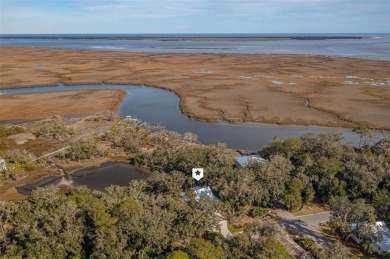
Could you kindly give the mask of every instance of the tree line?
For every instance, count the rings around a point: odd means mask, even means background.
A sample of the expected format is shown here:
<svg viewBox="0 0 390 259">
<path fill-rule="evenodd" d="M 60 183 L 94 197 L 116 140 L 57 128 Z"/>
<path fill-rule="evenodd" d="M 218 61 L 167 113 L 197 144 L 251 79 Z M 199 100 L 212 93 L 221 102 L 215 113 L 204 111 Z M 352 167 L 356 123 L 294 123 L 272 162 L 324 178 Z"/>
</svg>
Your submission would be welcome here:
<svg viewBox="0 0 390 259">
<path fill-rule="evenodd" d="M 110 131 L 91 140 L 77 141 L 63 154 L 56 158 L 62 160 L 84 160 L 118 151 L 124 152 L 132 164 L 148 167 L 154 173 L 149 179 L 133 181 L 126 187 L 111 186 L 104 192 L 92 191 L 82 186 L 62 194 L 56 188 L 38 189 L 26 200 L 17 203 L 0 202 L 0 250 L 2 255 L 26 257 L 107 258 L 146 258 L 164 255 L 170 258 L 270 258 L 289 258 L 285 250 L 276 237 L 279 230 L 261 222 L 248 226 L 243 233 L 227 239 L 209 230 L 219 227 L 213 216 L 216 210 L 222 211 L 231 220 L 243 216 L 245 206 L 270 207 L 282 203 L 289 210 L 299 209 L 303 204 L 318 202 L 330 204 L 335 212 L 332 225 L 341 235 L 349 235 L 348 224 L 357 220 L 390 219 L 390 139 L 384 139 L 372 146 L 355 147 L 341 142 L 341 137 L 337 134 L 308 135 L 283 139 L 275 138 L 271 144 L 258 153 L 267 159 L 266 164 L 252 163 L 246 168 L 236 166 L 234 158 L 238 153 L 222 144 L 214 145 L 202 145 L 197 143 L 195 135 L 187 133 L 183 135 L 143 123 L 122 121 L 114 125 Z M 195 185 L 208 185 L 220 200 L 217 204 L 206 199 L 198 203 L 193 200 L 186 202 L 179 195 L 181 191 L 187 191 Z M 366 217 L 347 216 L 348 221 L 337 221 L 342 210 L 339 199 L 352 208 L 362 208 L 372 214 Z M 192 167 L 204 167 L 206 176 L 197 183 L 191 176 Z M 343 249 L 337 245 L 319 252 L 317 258 L 324 258 L 336 249 Z M 110 150 L 100 148 L 102 142 L 110 144 Z M 262 238 L 252 239 L 255 234 Z"/>
</svg>

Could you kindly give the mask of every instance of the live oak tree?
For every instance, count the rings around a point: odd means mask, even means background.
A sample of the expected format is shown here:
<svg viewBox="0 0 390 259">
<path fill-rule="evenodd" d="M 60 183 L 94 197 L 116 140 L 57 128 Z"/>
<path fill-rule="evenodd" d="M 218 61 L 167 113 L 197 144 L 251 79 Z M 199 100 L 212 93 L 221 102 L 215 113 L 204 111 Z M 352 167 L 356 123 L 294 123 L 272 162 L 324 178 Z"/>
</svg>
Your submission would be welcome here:
<svg viewBox="0 0 390 259">
<path fill-rule="evenodd" d="M 302 192 L 304 186 L 302 181 L 298 178 L 293 178 L 287 183 L 286 184 L 286 188 L 285 192 L 282 197 L 282 198 L 288 210 L 296 209 L 300 208 L 302 205 L 302 196 L 301 192 Z"/>
<path fill-rule="evenodd" d="M 387 221 L 389 224 L 390 222 L 390 191 L 385 189 L 383 189 L 376 193 L 376 195 L 374 197 L 374 201 L 373 205 L 376 210 L 376 213 L 379 219 Z"/>
<path fill-rule="evenodd" d="M 80 161 L 88 159 L 95 157 L 99 157 L 106 156 L 107 152 L 103 150 L 99 147 L 98 139 L 94 137 L 89 137 L 87 138 L 78 140 L 71 144 L 70 150 L 66 152 L 65 157 L 70 159 L 71 160 L 76 161 Z"/>
<path fill-rule="evenodd" d="M 360 125 L 354 129 L 353 128 L 353 132 L 354 132 L 360 136 L 359 147 L 360 147 L 362 142 L 363 140 L 363 145 L 367 145 L 368 143 L 368 139 L 372 137 L 373 135 L 371 129 L 364 125 Z"/>
<path fill-rule="evenodd" d="M 199 145 L 193 136 L 172 133 L 163 128 L 140 123 L 120 121 L 113 128 L 101 136 L 74 143 L 64 158 L 79 161 L 106 154 L 101 148 L 102 141 L 113 150 L 118 150 L 127 155 L 131 163 L 149 168 L 154 172 L 148 179 L 132 181 L 127 187 L 110 186 L 104 192 L 92 191 L 84 187 L 78 187 L 65 194 L 59 194 L 56 188 L 38 189 L 26 200 L 18 203 L 0 202 L 0 252 L 7 257 L 85 258 L 90 257 L 154 258 L 160 255 L 175 257 L 206 258 L 211 256 L 223 258 L 287 258 L 287 253 L 276 239 L 278 231 L 272 224 L 265 225 L 260 223 L 247 226 L 246 232 L 227 239 L 209 230 L 219 227 L 214 214 L 218 209 L 230 219 L 240 217 L 248 204 L 260 207 L 271 206 L 281 201 L 291 209 L 299 208 L 303 203 L 309 204 L 316 200 L 331 204 L 332 212 L 330 226 L 346 239 L 352 232 L 351 223 L 373 222 L 377 215 L 379 219 L 386 220 L 389 213 L 390 163 L 390 142 L 385 139 L 370 147 L 357 148 L 340 142 L 341 137 L 337 134 L 308 135 L 284 139 L 277 139 L 260 153 L 268 160 L 265 164 L 253 163 L 247 168 L 238 168 L 233 158 L 239 154 L 223 145 Z M 195 184 L 209 186 L 220 201 L 216 203 L 204 198 L 199 203 L 192 199 L 188 202 L 180 197 L 180 192 L 190 193 Z M 345 249 L 336 243 L 333 248 L 326 248 L 317 254 L 323 253 L 325 258 L 345 258 Z M 190 175 L 193 166 L 205 167 L 205 176 L 198 184 Z M 367 237 L 373 234 L 359 227 L 362 237 Z"/>
<path fill-rule="evenodd" d="M 371 253 L 375 252 L 375 243 L 383 240 L 383 236 L 381 232 L 377 231 L 372 223 L 361 223 L 361 224 L 357 229 L 354 234 L 361 240 L 361 244 L 365 250 L 367 252 Z"/>
<path fill-rule="evenodd" d="M 329 224 L 334 231 L 340 235 L 346 240 L 354 233 L 358 233 L 361 227 L 367 224 L 372 225 L 375 221 L 376 217 L 374 208 L 361 199 L 359 199 L 353 202 L 349 201 L 347 197 L 343 196 L 344 197 L 336 197 L 331 200 L 331 217 L 329 221 Z M 352 226 L 352 224 L 357 224 L 355 230 Z"/>
<path fill-rule="evenodd" d="M 343 245 L 338 241 L 336 241 L 332 243 L 325 246 L 317 255 L 318 258 L 323 259 L 321 258 L 326 259 L 330 258 L 335 259 L 348 259 L 350 258 L 349 254 L 349 250 Z"/>
<path fill-rule="evenodd" d="M 180 250 L 176 250 L 172 252 L 167 255 L 167 259 L 189 259 L 189 255 L 185 252 Z"/>
<path fill-rule="evenodd" d="M 220 259 L 227 258 L 227 257 L 222 247 L 220 247 L 213 245 L 211 241 L 206 240 L 202 239 L 195 239 L 191 242 L 191 246 L 189 247 L 190 253 L 191 254 L 193 258 L 202 259 Z"/>
<path fill-rule="evenodd" d="M 9 258 L 13 256 L 31 258 L 53 258 L 82 257 L 86 254 L 82 246 L 85 227 L 83 220 L 80 216 L 81 211 L 75 202 L 62 195 L 57 194 L 58 190 L 53 187 L 45 189 L 41 189 L 34 191 L 30 198 L 17 204 L 7 203 L 2 203 L 1 209 L 2 221 L 7 222 L 5 240 L 1 245 L 2 254 Z"/>
<path fill-rule="evenodd" d="M 390 146 L 385 138 L 372 147 L 356 148 L 350 145 L 340 144 L 340 136 L 336 134 L 324 134 L 316 135 L 308 134 L 300 138 L 300 142 L 296 138 L 280 139 L 275 139 L 272 144 L 264 148 L 262 153 L 266 158 L 276 154 L 281 155 L 290 160 L 294 167 L 288 174 L 298 176 L 304 183 L 306 191 L 302 191 L 302 199 L 309 203 L 312 198 L 328 203 L 332 197 L 343 196 L 347 195 L 351 199 L 362 198 L 373 198 L 378 191 L 390 189 Z"/>
</svg>

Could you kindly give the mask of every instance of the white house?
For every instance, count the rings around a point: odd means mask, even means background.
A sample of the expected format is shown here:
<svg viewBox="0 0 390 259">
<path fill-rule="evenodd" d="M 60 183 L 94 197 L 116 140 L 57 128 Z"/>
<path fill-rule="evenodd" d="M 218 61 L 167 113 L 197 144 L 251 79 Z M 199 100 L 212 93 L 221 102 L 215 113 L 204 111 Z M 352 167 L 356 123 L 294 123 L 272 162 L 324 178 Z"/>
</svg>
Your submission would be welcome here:
<svg viewBox="0 0 390 259">
<path fill-rule="evenodd" d="M 219 200 L 212 192 L 210 188 L 211 187 L 206 186 L 202 187 L 197 186 L 197 187 L 190 188 L 195 192 L 195 197 L 196 201 L 198 201 L 203 197 L 208 197 L 212 200 L 215 201 L 219 201 Z M 217 220 L 218 218 L 220 229 L 218 230 L 213 228 L 209 229 L 213 231 L 218 231 L 225 237 L 231 236 L 233 234 L 229 231 L 228 226 L 228 222 L 219 212 L 215 212 L 214 215 Z M 189 201 L 190 199 L 187 195 L 186 193 L 182 192 L 180 195 L 184 200 Z"/>
<path fill-rule="evenodd" d="M 390 232 L 388 228 L 386 227 L 385 223 L 381 221 L 377 221 L 374 226 L 372 224 L 373 231 L 377 232 L 378 231 L 382 234 L 383 238 L 383 240 L 375 243 L 375 248 L 380 255 L 383 251 L 390 252 Z M 358 236 L 352 235 L 352 237 L 356 242 L 360 244 L 362 242 L 361 241 Z M 354 223 L 355 224 L 351 224 L 352 231 L 353 230 L 355 230 L 358 226 L 358 224 Z"/>
<path fill-rule="evenodd" d="M 190 189 L 195 192 L 195 197 L 196 201 L 198 201 L 203 197 L 208 197 L 211 199 L 209 200 L 218 201 L 218 199 L 212 192 L 210 188 L 211 187 L 205 186 L 203 187 L 197 186 Z M 181 195 L 181 197 L 187 201 L 191 200 L 190 199 L 187 195 L 187 194 L 183 192 L 179 195 Z"/>
<path fill-rule="evenodd" d="M 240 167 L 245 168 L 249 165 L 249 163 L 255 162 L 264 164 L 265 162 L 266 164 L 266 160 L 262 157 L 258 155 L 247 155 L 243 156 L 235 157 L 236 162 Z"/>
</svg>

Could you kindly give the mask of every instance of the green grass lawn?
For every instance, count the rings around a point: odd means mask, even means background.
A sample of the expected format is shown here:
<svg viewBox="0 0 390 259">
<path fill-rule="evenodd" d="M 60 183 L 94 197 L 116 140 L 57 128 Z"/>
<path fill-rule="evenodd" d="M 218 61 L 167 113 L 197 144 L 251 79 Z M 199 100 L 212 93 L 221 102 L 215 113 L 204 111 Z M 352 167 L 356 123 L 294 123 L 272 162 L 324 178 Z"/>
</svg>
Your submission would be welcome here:
<svg viewBox="0 0 390 259">
<path fill-rule="evenodd" d="M 238 226 L 233 225 L 235 224 L 230 223 L 229 222 L 227 226 L 229 231 L 233 234 L 235 234 L 243 231 L 243 228 Z"/>
</svg>

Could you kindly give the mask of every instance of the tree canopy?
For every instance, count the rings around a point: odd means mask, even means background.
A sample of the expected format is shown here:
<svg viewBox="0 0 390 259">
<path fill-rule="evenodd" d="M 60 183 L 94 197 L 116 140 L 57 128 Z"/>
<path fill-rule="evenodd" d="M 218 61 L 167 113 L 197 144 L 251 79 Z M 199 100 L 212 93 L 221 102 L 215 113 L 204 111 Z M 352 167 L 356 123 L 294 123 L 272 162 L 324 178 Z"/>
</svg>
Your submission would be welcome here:
<svg viewBox="0 0 390 259">
<path fill-rule="evenodd" d="M 29 198 L 20 202 L 0 202 L 0 254 L 7 257 L 62 258 L 110 258 L 155 257 L 162 255 L 173 258 L 288 258 L 287 252 L 277 239 L 278 229 L 271 224 L 256 223 L 247 226 L 244 232 L 229 238 L 224 238 L 210 230 L 219 228 L 214 212 L 220 209 L 230 220 L 241 216 L 245 207 L 250 206 L 257 208 L 271 207 L 275 204 L 283 204 L 287 209 L 294 210 L 316 201 L 330 204 L 332 211 L 331 225 L 345 238 L 352 233 L 351 222 L 373 222 L 376 218 L 388 221 L 390 193 L 390 146 L 387 138 L 372 146 L 357 147 L 341 143 L 339 134 L 308 135 L 283 139 L 277 138 L 259 153 L 268 160 L 265 164 L 251 164 L 246 168 L 237 167 L 233 158 L 239 154 L 223 145 L 200 145 L 193 134 L 179 134 L 170 132 L 163 128 L 143 124 L 122 122 L 115 125 L 106 133 L 93 138 L 76 141 L 64 155 L 56 158 L 62 161 L 81 161 L 96 157 L 109 155 L 116 150 L 125 153 L 130 163 L 148 168 L 154 173 L 148 179 L 131 181 L 126 187 L 111 186 L 103 192 L 90 190 L 85 187 L 78 187 L 64 194 L 54 187 L 36 189 Z M 187 192 L 196 184 L 209 186 L 221 202 L 213 202 L 207 199 L 197 202 L 191 199 L 188 203 L 179 196 L 181 191 Z M 26 163 L 25 157 L 7 150 L 4 157 L 8 163 Z M 191 176 L 192 167 L 203 167 L 206 175 L 197 184 Z M 366 237 L 370 234 L 363 229 L 359 235 Z M 335 245 L 339 252 L 345 255 L 340 246 Z M 101 148 L 103 141 L 107 149 Z M 323 254 L 333 254 L 324 250 Z"/>
</svg>

